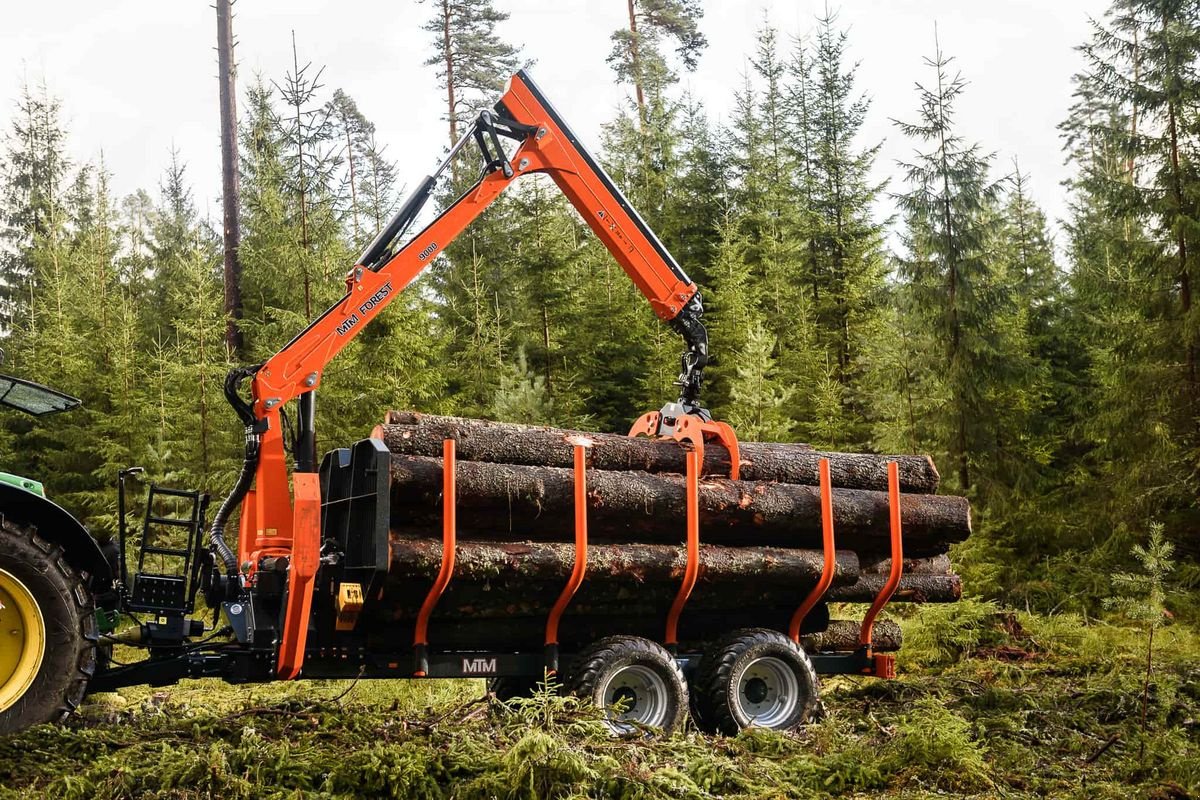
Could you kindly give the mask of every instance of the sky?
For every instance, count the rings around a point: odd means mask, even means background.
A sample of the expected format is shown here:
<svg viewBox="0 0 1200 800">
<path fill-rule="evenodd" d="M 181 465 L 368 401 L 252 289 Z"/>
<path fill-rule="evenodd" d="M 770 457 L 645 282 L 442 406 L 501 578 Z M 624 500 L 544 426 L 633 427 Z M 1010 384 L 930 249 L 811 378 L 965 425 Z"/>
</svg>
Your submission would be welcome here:
<svg viewBox="0 0 1200 800">
<path fill-rule="evenodd" d="M 208 0 L 41 0 L 36 3 L 7 3 L 0 43 L 0 122 L 13 107 L 23 81 L 44 81 L 61 100 L 75 162 L 104 160 L 118 196 L 143 188 L 156 194 L 173 147 L 184 161 L 200 213 L 220 217 L 220 166 L 214 11 Z M 891 120 L 914 121 L 917 109 L 916 83 L 932 77 L 923 59 L 933 53 L 935 34 L 969 85 L 957 111 L 962 134 L 995 155 L 996 177 L 1011 172 L 1014 157 L 1031 179 L 1031 192 L 1054 222 L 1068 213 L 1061 183 L 1068 175 L 1057 129 L 1070 103 L 1071 77 L 1083 64 L 1075 48 L 1088 37 L 1089 17 L 1101 17 L 1108 0 L 846 0 L 837 8 L 839 25 L 849 30 L 850 56 L 860 64 L 858 85 L 873 101 L 860 143 L 884 142 L 874 171 L 894 192 L 902 189 L 896 160 L 910 158 L 914 145 L 900 134 Z M 443 99 L 432 67 L 423 66 L 432 46 L 421 26 L 430 13 L 429 5 L 412 0 L 241 0 L 234 6 L 240 91 L 258 74 L 278 81 L 291 67 L 293 30 L 302 62 L 325 67 L 322 79 L 328 92 L 342 87 L 377 126 L 377 137 L 400 164 L 401 179 L 412 187 L 437 164 L 444 146 Z M 511 16 L 499 33 L 521 47 L 541 88 L 585 143 L 597 146 L 601 128 L 627 100 L 628 90 L 615 84 L 606 60 L 611 32 L 626 23 L 626 0 L 495 0 Z M 769 20 L 785 38 L 808 33 L 826 0 L 705 1 L 702 29 L 710 42 L 697 69 L 682 80 L 718 122 L 727 119 L 746 72 L 756 30 Z"/>
</svg>

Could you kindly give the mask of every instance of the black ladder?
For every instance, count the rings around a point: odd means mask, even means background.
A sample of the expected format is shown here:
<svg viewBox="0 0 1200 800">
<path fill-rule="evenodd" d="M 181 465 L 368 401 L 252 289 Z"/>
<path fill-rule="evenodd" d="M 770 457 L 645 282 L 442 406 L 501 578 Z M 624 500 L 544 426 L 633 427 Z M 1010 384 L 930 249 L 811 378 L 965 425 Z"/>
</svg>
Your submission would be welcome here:
<svg viewBox="0 0 1200 800">
<path fill-rule="evenodd" d="M 145 518 L 137 567 L 126 608 L 134 612 L 145 612 L 168 616 L 179 616 L 193 612 L 199 565 L 196 550 L 203 524 L 209 495 L 197 491 L 173 489 L 151 484 L 148 492 Z"/>
</svg>

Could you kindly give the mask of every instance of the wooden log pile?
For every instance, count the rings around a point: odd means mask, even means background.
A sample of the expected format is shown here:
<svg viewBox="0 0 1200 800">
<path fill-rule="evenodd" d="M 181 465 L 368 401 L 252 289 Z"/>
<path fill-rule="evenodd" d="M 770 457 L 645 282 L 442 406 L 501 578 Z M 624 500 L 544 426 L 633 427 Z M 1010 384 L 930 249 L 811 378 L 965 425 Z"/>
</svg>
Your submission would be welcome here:
<svg viewBox="0 0 1200 800">
<path fill-rule="evenodd" d="M 479 644 L 492 638 L 511 644 L 537 639 L 574 563 L 574 446 L 586 445 L 589 548 L 586 578 L 562 621 L 563 639 L 620 632 L 661 638 L 662 623 L 685 572 L 686 446 L 670 441 L 393 411 L 372 434 L 391 451 L 391 565 L 380 613 L 395 622 L 413 619 L 440 566 L 444 439 L 456 440 L 458 545 L 453 579 L 435 614 L 430 636 Z M 738 626 L 785 628 L 794 610 L 820 579 L 823 563 L 818 466 L 821 458 L 830 461 L 837 564 L 825 602 L 871 603 L 886 581 L 891 567 L 887 462 L 899 464 L 905 556 L 903 576 L 892 601 L 953 602 L 961 596 L 961 579 L 952 571 L 946 549 L 971 534 L 970 510 L 966 499 L 936 494 L 939 477 L 929 457 L 820 452 L 806 445 L 744 442 L 740 446 L 740 477 L 730 480 L 730 452 L 715 442 L 707 444 L 699 490 L 701 552 L 699 578 L 680 623 L 681 638 L 707 639 Z M 858 627 L 848 621 L 832 624 L 824 602 L 804 623 L 809 649 L 854 649 Z M 876 625 L 877 650 L 899 647 L 899 629 Z"/>
</svg>

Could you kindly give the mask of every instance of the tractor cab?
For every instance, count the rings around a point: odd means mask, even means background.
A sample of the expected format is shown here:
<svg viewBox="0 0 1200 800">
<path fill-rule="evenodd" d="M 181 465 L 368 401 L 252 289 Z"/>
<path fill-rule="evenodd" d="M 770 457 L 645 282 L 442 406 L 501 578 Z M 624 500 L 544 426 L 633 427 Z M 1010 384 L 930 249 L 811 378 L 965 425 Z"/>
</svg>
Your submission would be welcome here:
<svg viewBox="0 0 1200 800">
<path fill-rule="evenodd" d="M 0 406 L 17 410 L 37 417 L 41 417 L 77 408 L 81 403 L 79 399 L 43 385 L 8 375 L 0 374 Z"/>
<path fill-rule="evenodd" d="M 42 417 L 70 410 L 79 406 L 82 401 L 72 396 L 40 384 L 0 373 L 0 407 L 16 410 L 35 417 Z M 14 486 L 45 498 L 43 483 L 25 477 L 5 472 L 0 472 L 0 483 Z"/>
</svg>

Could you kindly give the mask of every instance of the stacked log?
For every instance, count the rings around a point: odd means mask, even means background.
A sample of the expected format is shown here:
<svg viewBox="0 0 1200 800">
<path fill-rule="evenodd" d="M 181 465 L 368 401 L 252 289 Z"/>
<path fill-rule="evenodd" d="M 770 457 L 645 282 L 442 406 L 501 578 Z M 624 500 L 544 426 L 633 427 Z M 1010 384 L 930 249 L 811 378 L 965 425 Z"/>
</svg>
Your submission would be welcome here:
<svg viewBox="0 0 1200 800">
<path fill-rule="evenodd" d="M 574 447 L 587 447 L 588 565 L 584 582 L 562 621 L 563 639 L 620 632 L 661 638 L 662 623 L 685 572 L 686 447 L 678 442 L 392 411 L 373 433 L 391 451 L 391 565 L 381 613 L 396 623 L 413 618 L 441 564 L 442 450 L 444 439 L 455 439 L 458 536 L 454 577 L 435 614 L 430 636 L 468 644 L 491 640 L 534 645 L 574 565 Z M 820 452 L 804 444 L 741 443 L 740 476 L 730 480 L 730 452 L 715 442 L 706 444 L 699 493 L 701 549 L 699 577 L 680 623 L 680 638 L 707 639 L 738 626 L 786 628 L 794 610 L 820 579 L 823 564 L 818 467 L 821 458 L 830 461 L 837 554 L 826 602 L 870 603 L 883 587 L 891 567 L 887 467 L 890 460 L 899 466 L 906 561 L 894 602 L 953 602 L 961 596 L 961 580 L 952 571 L 946 550 L 971 532 L 970 508 L 964 498 L 936 495 L 939 476 L 929 457 Z M 830 625 L 824 602 L 804 623 L 809 649 L 853 649 L 858 639 L 849 622 Z M 875 626 L 876 650 L 899 647 L 898 628 Z"/>
</svg>

